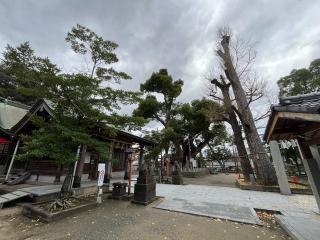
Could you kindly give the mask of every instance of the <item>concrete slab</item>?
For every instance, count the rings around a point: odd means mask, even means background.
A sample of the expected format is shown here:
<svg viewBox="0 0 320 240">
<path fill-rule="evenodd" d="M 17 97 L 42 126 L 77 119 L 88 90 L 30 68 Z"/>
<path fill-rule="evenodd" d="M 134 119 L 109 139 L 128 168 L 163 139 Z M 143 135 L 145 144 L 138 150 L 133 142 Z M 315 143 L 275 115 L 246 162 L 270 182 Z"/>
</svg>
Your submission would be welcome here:
<svg viewBox="0 0 320 240">
<path fill-rule="evenodd" d="M 23 188 L 19 189 L 21 191 L 30 193 L 35 196 L 42 196 L 54 193 L 56 193 L 60 192 L 62 185 L 42 185 L 44 186 L 39 186 Z M 85 187 L 92 186 L 96 185 L 96 182 L 91 182 L 91 181 L 89 182 L 84 182 L 82 183 L 82 187 Z"/>
<path fill-rule="evenodd" d="M 1 197 L 0 198 L 0 205 L 8 201 L 9 200 Z"/>
<path fill-rule="evenodd" d="M 157 184 L 157 196 L 165 197 L 165 200 L 177 198 L 182 198 L 190 202 L 195 205 L 199 204 L 202 202 L 206 202 L 231 205 L 235 205 L 245 207 L 270 210 L 284 212 L 313 213 L 317 211 L 317 205 L 314 196 L 310 195 L 283 195 L 278 193 L 243 190 L 236 188 L 212 186 L 190 185 L 179 185 Z"/>
<path fill-rule="evenodd" d="M 30 193 L 21 191 L 15 191 L 10 194 L 12 194 L 16 195 L 20 197 L 22 197 L 30 195 Z"/>
<path fill-rule="evenodd" d="M 287 233 L 295 240 L 319 240 L 320 238 L 320 216 L 317 214 L 299 214 L 295 216 L 291 214 L 290 216 L 278 215 L 276 215 L 276 220 Z"/>
<path fill-rule="evenodd" d="M 235 205 L 227 204 L 223 204 L 204 202 L 198 202 L 196 205 L 191 202 L 183 199 L 172 199 L 166 200 L 166 199 L 157 205 L 156 204 L 155 208 L 186 213 L 203 216 L 218 218 L 230 220 L 245 223 L 256 224 L 260 224 L 259 218 L 253 209 L 248 207 L 240 207 Z"/>
<path fill-rule="evenodd" d="M 9 200 L 13 200 L 18 198 L 20 197 L 16 195 L 11 193 L 6 194 L 2 195 L 1 196 L 1 197 L 6 199 Z"/>
<path fill-rule="evenodd" d="M 59 192 L 61 188 L 61 185 L 45 185 L 43 186 L 39 186 L 24 188 L 20 189 L 20 191 L 22 191 L 30 193 L 36 196 L 40 196 L 52 193 Z"/>
<path fill-rule="evenodd" d="M 251 219 L 246 209 L 242 209 L 242 207 L 252 209 L 261 209 L 278 211 L 282 214 L 277 217 L 280 224 L 295 240 L 316 240 L 320 239 L 320 217 L 318 213 L 317 203 L 313 195 L 283 195 L 278 193 L 243 190 L 234 188 L 210 186 L 188 185 L 177 185 L 157 184 L 157 195 L 165 198 L 159 207 L 164 209 L 176 211 L 187 212 L 195 214 L 211 215 L 222 215 L 233 220 L 234 217 L 243 220 Z M 225 211 L 220 211 L 221 207 Z"/>
</svg>

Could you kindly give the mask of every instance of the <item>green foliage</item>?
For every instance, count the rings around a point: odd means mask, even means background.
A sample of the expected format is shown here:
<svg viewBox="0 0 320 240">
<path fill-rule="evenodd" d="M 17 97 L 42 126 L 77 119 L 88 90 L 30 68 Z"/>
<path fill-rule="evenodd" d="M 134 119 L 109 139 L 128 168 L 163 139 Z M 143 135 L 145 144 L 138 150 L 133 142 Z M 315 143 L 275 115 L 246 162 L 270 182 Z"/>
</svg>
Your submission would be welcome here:
<svg viewBox="0 0 320 240">
<path fill-rule="evenodd" d="M 153 73 L 149 79 L 144 83 L 140 87 L 141 91 L 148 93 L 145 99 L 141 100 L 137 109 L 133 113 L 134 116 L 138 116 L 143 117 L 150 120 L 155 120 L 159 121 L 162 125 L 166 127 L 169 121 L 173 115 L 175 101 L 177 97 L 181 94 L 183 84 L 183 80 L 174 80 L 168 73 L 167 69 L 160 69 L 159 72 Z M 156 94 L 161 94 L 164 101 L 159 101 L 156 96 Z"/>
<path fill-rule="evenodd" d="M 150 119 L 155 118 L 155 117 L 161 109 L 161 103 L 159 103 L 155 96 L 149 95 L 144 99 L 144 100 L 139 103 L 139 107 L 135 110 L 134 111 L 134 115 L 137 116 L 142 116 L 145 118 Z"/>
<path fill-rule="evenodd" d="M 25 42 L 15 48 L 9 45 L 8 44 L 3 54 L 3 59 L 0 66 L 0 71 L 4 73 L 3 77 L 0 78 L 0 88 L 5 89 L 0 96 L 25 103 L 26 104 L 33 104 L 38 96 L 35 93 L 37 89 L 43 87 L 45 83 L 56 76 L 61 70 L 47 58 L 42 58 L 35 55 L 29 43 Z"/>
<path fill-rule="evenodd" d="M 305 94 L 314 92 L 318 92 L 320 89 L 320 59 L 316 59 L 311 62 L 309 68 L 297 69 L 292 70 L 288 76 L 283 77 L 278 81 L 278 85 L 280 89 L 280 96 L 292 96 L 301 94 Z"/>
<path fill-rule="evenodd" d="M 182 80 L 178 80 L 174 81 L 171 76 L 170 74 L 169 76 L 167 69 L 160 69 L 158 73 L 153 73 L 151 77 L 145 83 L 140 85 L 141 91 L 161 93 L 164 97 L 164 101 L 169 104 L 171 102 L 181 94 L 182 90 L 183 82 Z"/>
<path fill-rule="evenodd" d="M 75 160 L 75 152 L 79 145 L 87 145 L 91 151 L 96 151 L 105 159 L 110 159 L 108 145 L 94 137 L 98 132 L 110 135 L 115 134 L 114 126 L 122 128 L 127 127 L 136 128 L 144 124 L 145 120 L 140 116 L 132 117 L 126 115 L 122 116 L 117 113 L 123 104 L 135 103 L 141 98 L 139 93 L 112 88 L 108 83 L 113 82 L 120 84 L 122 80 L 132 79 L 125 73 L 114 70 L 110 65 L 119 61 L 114 51 L 119 45 L 104 39 L 89 29 L 77 24 L 68 34 L 66 40 L 71 46 L 75 53 L 88 56 L 92 61 L 92 68 L 85 72 L 69 74 L 60 72 L 57 66 L 51 63 L 49 59 L 37 57 L 28 43 L 23 44 L 16 48 L 8 46 L 4 54 L 4 58 L 1 68 L 13 81 L 11 85 L 12 89 L 16 91 L 11 97 L 16 100 L 20 100 L 25 103 L 33 103 L 35 99 L 40 98 L 47 99 L 53 109 L 54 117 L 47 121 L 43 119 L 33 118 L 33 122 L 37 125 L 37 130 L 33 131 L 32 136 L 23 136 L 23 150 L 18 159 L 40 158 L 49 158 L 59 163 L 71 162 Z M 16 97 L 16 93 L 21 93 L 22 98 Z"/>
<path fill-rule="evenodd" d="M 185 131 L 191 135 L 197 135 L 201 132 L 203 139 L 209 138 L 218 131 L 221 131 L 221 134 L 225 134 L 224 129 L 224 125 L 219 123 L 217 124 L 213 124 L 208 117 L 209 113 L 213 109 L 215 109 L 215 112 L 219 112 L 223 113 L 223 107 L 216 102 L 204 98 L 200 100 L 195 100 L 190 103 L 192 104 L 183 104 L 178 110 L 181 117 L 182 125 L 180 122 L 180 128 L 182 127 Z"/>
<path fill-rule="evenodd" d="M 208 147 L 204 152 L 206 160 L 207 161 L 217 162 L 222 166 L 224 166 L 224 163 L 230 159 L 232 155 L 230 149 L 229 149 L 222 145 L 218 145 L 210 143 L 209 145 L 208 143 Z"/>
<path fill-rule="evenodd" d="M 132 79 L 129 75 L 123 72 L 118 72 L 108 65 L 118 62 L 118 59 L 114 51 L 119 45 L 109 40 L 105 40 L 100 36 L 91 30 L 78 24 L 67 34 L 66 41 L 70 43 L 73 50 L 77 53 L 84 55 L 89 55 L 92 61 L 92 68 L 90 72 L 91 78 L 95 74 L 99 79 L 108 80 L 113 80 L 118 83 L 123 79 Z"/>
<path fill-rule="evenodd" d="M 204 98 L 199 100 L 195 100 L 190 103 L 178 104 L 173 110 L 174 115 L 170 120 L 165 128 L 160 131 L 152 132 L 150 136 L 153 140 L 159 143 L 159 149 L 167 149 L 171 146 L 173 152 L 179 152 L 179 148 L 186 155 L 189 151 L 189 143 L 192 157 L 196 157 L 207 144 L 211 142 L 217 145 L 228 140 L 229 138 L 224 125 L 220 123 L 213 123 L 208 116 L 210 111 L 223 112 L 223 107 L 215 102 Z"/>
<path fill-rule="evenodd" d="M 144 158 L 149 161 L 151 160 L 158 159 L 158 157 L 161 153 L 163 148 L 165 148 L 166 147 L 161 144 L 165 143 L 162 141 L 162 132 L 157 130 L 152 130 L 145 135 L 144 138 L 151 140 L 152 140 L 158 143 L 156 146 L 145 146 L 145 149 L 146 151 L 144 155 Z"/>
<path fill-rule="evenodd" d="M 187 149 L 190 141 L 191 154 L 194 158 L 209 142 L 215 142 L 215 144 L 219 144 L 224 141 L 228 140 L 228 135 L 226 131 L 225 126 L 221 123 L 212 123 L 209 117 L 209 112 L 213 110 L 213 109 L 217 112 L 223 112 L 223 107 L 216 102 L 203 98 L 204 99 L 196 100 L 192 101 L 191 104 L 187 103 L 179 105 L 176 110 L 177 114 L 175 119 L 170 122 L 170 126 L 165 133 L 166 137 L 174 142 L 179 142 L 183 149 Z"/>
<path fill-rule="evenodd" d="M 79 145 L 85 144 L 89 146 L 92 152 L 98 152 L 103 159 L 111 159 L 108 144 L 94 138 L 84 129 L 81 126 L 68 124 L 67 126 L 56 119 L 54 121 L 48 122 L 38 119 L 33 119 L 34 122 L 37 122 L 38 130 L 33 131 L 32 135 L 23 135 L 23 142 L 22 153 L 18 155 L 18 160 L 38 159 L 49 158 L 59 164 L 71 163 L 76 160 L 76 151 Z"/>
</svg>

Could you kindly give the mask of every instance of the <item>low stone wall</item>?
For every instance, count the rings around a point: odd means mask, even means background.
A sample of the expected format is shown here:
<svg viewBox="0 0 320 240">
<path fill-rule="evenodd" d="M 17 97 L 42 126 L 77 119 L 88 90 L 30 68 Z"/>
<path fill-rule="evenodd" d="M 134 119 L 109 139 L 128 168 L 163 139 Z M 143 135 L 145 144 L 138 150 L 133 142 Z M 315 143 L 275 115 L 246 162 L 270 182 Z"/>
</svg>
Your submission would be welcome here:
<svg viewBox="0 0 320 240">
<path fill-rule="evenodd" d="M 211 174 L 209 173 L 209 169 L 205 168 L 201 169 L 196 169 L 189 171 L 183 171 L 181 172 L 183 177 L 190 178 L 195 178 Z"/>
<path fill-rule="evenodd" d="M 35 219 L 40 219 L 45 222 L 49 222 L 62 218 L 66 217 L 76 212 L 87 210 L 94 208 L 98 206 L 98 203 L 94 201 L 90 202 L 88 202 L 78 206 L 63 210 L 59 212 L 53 213 L 51 213 L 43 209 L 39 208 L 37 204 L 33 204 L 27 203 L 22 205 L 23 208 L 22 213 L 25 216 Z"/>
</svg>

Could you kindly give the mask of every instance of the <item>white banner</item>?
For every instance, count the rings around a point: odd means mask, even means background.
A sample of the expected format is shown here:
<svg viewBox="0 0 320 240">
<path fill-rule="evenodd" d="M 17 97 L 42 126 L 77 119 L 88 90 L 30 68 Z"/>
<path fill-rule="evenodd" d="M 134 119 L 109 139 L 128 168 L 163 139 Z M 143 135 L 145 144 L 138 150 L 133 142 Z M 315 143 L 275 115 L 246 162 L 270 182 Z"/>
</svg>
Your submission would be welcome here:
<svg viewBox="0 0 320 240">
<path fill-rule="evenodd" d="M 105 163 L 99 163 L 98 166 L 98 181 L 97 185 L 100 187 L 104 185 L 103 184 L 105 173 Z"/>
</svg>

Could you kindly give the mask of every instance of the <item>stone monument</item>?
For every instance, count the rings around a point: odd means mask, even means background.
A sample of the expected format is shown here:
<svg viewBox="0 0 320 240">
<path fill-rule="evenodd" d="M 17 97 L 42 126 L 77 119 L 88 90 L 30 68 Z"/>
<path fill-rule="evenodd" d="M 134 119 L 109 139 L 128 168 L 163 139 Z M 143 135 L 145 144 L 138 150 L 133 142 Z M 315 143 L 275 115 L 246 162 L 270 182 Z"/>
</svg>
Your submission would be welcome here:
<svg viewBox="0 0 320 240">
<path fill-rule="evenodd" d="M 155 199 L 156 195 L 156 182 L 153 175 L 152 176 L 151 170 L 149 165 L 148 165 L 146 166 L 145 166 L 139 171 L 139 175 L 137 179 L 137 182 L 134 187 L 134 198 L 133 203 L 142 204 L 146 205 L 150 203 Z"/>
<path fill-rule="evenodd" d="M 183 178 L 182 176 L 180 167 L 177 161 L 175 161 L 174 164 L 175 167 L 173 172 L 172 175 L 172 184 L 179 185 L 183 185 Z"/>
</svg>

